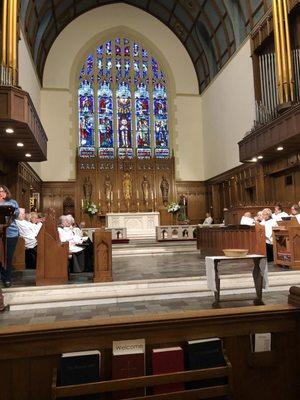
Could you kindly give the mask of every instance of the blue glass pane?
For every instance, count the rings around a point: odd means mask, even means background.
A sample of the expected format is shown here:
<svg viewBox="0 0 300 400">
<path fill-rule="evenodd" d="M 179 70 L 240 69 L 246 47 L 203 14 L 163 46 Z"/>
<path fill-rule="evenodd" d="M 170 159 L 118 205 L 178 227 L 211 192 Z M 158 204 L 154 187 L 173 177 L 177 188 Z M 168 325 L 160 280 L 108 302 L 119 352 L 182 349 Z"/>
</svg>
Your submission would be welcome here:
<svg viewBox="0 0 300 400">
<path fill-rule="evenodd" d="M 118 87 L 116 94 L 117 100 L 117 118 L 118 140 L 119 148 L 132 148 L 131 119 L 131 94 L 128 83 L 122 82 Z"/>
<path fill-rule="evenodd" d="M 80 83 L 78 91 L 78 99 L 79 121 L 79 142 L 80 146 L 94 146 L 94 95 L 92 82 L 85 80 Z"/>
<path fill-rule="evenodd" d="M 136 144 L 137 148 L 150 148 L 151 144 L 150 133 L 150 112 L 149 93 L 147 88 L 145 84 L 142 83 L 137 86 L 135 93 L 135 100 L 136 122 Z"/>
<path fill-rule="evenodd" d="M 99 142 L 100 148 L 113 148 L 114 145 L 113 140 L 113 105 L 112 92 L 110 88 L 110 84 L 105 82 L 99 85 L 98 96 L 98 115 L 99 137 Z"/>
<path fill-rule="evenodd" d="M 168 120 L 167 99 L 167 95 L 165 86 L 159 83 L 155 85 L 153 96 L 154 116 L 155 143 L 156 149 L 163 148 L 169 148 L 169 141 Z"/>
</svg>

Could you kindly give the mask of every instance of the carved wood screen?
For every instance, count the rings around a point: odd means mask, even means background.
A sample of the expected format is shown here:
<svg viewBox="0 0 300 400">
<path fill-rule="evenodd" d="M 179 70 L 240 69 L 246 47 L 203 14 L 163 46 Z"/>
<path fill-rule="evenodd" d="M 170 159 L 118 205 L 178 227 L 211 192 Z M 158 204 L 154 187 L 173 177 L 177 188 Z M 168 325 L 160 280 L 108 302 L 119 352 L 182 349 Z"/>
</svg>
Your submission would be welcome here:
<svg viewBox="0 0 300 400">
<path fill-rule="evenodd" d="M 161 216 L 161 223 L 164 224 L 172 223 L 171 217 L 166 210 L 166 205 L 172 201 L 177 201 L 175 194 L 175 181 L 174 158 L 166 159 L 153 159 L 141 160 L 136 158 L 130 159 L 123 159 L 103 160 L 96 158 L 82 158 L 78 157 L 77 161 L 76 220 L 84 220 L 87 225 L 100 226 L 104 224 L 104 218 L 107 212 L 120 212 L 159 211 Z M 99 210 L 95 216 L 90 218 L 85 211 L 86 207 L 89 203 L 94 203 Z"/>
</svg>

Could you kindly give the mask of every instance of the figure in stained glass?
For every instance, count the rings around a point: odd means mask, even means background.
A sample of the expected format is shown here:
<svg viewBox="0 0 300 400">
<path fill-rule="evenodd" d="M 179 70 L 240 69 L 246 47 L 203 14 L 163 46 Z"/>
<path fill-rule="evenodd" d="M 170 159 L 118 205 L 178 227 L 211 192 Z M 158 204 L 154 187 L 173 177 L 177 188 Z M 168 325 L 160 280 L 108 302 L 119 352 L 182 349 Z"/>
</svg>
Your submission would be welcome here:
<svg viewBox="0 0 300 400">
<path fill-rule="evenodd" d="M 86 58 L 79 75 L 78 100 L 79 135 L 79 154 L 96 154 L 95 143 L 95 128 L 96 124 L 99 147 L 97 152 L 100 158 L 113 158 L 116 153 L 121 158 L 132 158 L 135 153 L 139 159 L 154 157 L 161 158 L 169 158 L 168 98 L 166 77 L 155 57 L 138 43 L 132 41 L 125 37 L 116 37 L 98 45 Z"/>
</svg>

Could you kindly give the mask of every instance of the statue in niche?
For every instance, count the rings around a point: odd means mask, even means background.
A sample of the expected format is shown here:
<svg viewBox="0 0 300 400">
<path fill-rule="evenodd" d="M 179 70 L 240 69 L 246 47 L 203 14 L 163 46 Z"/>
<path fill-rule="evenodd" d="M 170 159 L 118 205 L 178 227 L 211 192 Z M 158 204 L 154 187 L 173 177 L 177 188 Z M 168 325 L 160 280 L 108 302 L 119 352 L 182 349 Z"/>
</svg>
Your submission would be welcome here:
<svg viewBox="0 0 300 400">
<path fill-rule="evenodd" d="M 164 175 L 163 174 L 160 186 L 162 196 L 163 204 L 166 206 L 168 203 L 169 188 L 169 184 Z"/>
<path fill-rule="evenodd" d="M 92 190 L 92 184 L 90 180 L 90 178 L 89 176 L 84 178 L 83 189 L 85 201 L 90 203 L 91 202 Z"/>
<path fill-rule="evenodd" d="M 143 196 L 144 203 L 148 204 L 149 198 L 150 186 L 149 181 L 146 175 L 144 175 L 143 178 L 142 185 L 141 183 Z"/>
<path fill-rule="evenodd" d="M 132 182 L 130 174 L 127 172 L 126 172 L 123 177 L 123 194 L 126 205 L 127 205 L 127 209 L 129 210 L 129 204 L 132 197 Z"/>
<path fill-rule="evenodd" d="M 104 185 L 105 198 L 107 203 L 111 203 L 112 199 L 112 184 L 109 175 L 106 175 Z"/>
</svg>

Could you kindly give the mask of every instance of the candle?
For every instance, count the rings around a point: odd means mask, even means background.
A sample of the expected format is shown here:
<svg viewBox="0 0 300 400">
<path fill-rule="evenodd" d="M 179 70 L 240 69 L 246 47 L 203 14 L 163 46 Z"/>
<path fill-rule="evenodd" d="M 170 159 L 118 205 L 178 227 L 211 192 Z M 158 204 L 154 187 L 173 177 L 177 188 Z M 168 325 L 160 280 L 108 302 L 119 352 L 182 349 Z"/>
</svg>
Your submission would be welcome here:
<svg viewBox="0 0 300 400">
<path fill-rule="evenodd" d="M 111 190 L 111 203 L 113 200 L 113 192 Z"/>
<path fill-rule="evenodd" d="M 154 194 L 152 189 L 151 191 L 151 198 L 153 201 L 154 198 Z"/>
<path fill-rule="evenodd" d="M 139 198 L 139 192 L 137 188 L 137 201 Z"/>
<path fill-rule="evenodd" d="M 81 206 L 83 210 L 84 205 L 84 201 L 82 197 L 81 202 Z"/>
<path fill-rule="evenodd" d="M 98 197 L 100 203 L 101 197 L 101 192 L 99 188 Z"/>
<path fill-rule="evenodd" d="M 120 192 L 119 188 L 117 192 L 118 200 L 120 200 Z"/>
</svg>

